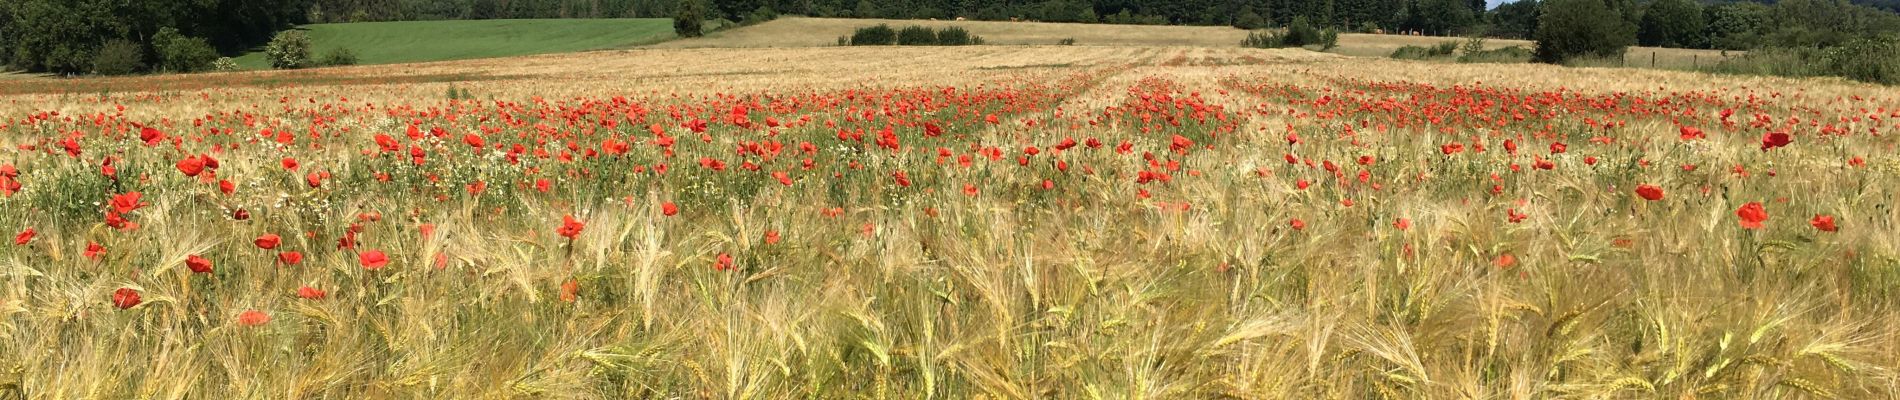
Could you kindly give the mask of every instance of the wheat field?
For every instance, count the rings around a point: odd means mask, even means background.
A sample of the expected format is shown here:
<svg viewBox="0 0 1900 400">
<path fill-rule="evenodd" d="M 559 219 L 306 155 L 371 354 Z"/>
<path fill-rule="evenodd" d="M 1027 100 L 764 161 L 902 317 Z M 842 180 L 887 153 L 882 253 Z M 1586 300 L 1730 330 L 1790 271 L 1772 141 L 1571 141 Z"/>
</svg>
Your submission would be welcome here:
<svg viewBox="0 0 1900 400">
<path fill-rule="evenodd" d="M 973 46 L 948 48 L 642 49 L 437 63 L 0 85 L 0 244 L 0 398 L 691 398 L 1546 399 L 1551 398 L 1872 399 L 1900 397 L 1900 241 L 1894 132 L 1900 129 L 1900 93 L 1845 81 L 1740 77 L 1646 70 L 1418 63 L 1291 50 L 1146 46 Z"/>
<path fill-rule="evenodd" d="M 656 48 L 772 48 L 837 46 L 839 36 L 850 36 L 855 28 L 885 24 L 893 27 L 920 26 L 932 28 L 961 27 L 993 44 L 1014 45 L 1053 45 L 1067 39 L 1081 46 L 1165 46 L 1234 47 L 1247 36 L 1248 31 L 1224 26 L 1166 26 L 990 21 L 909 20 L 787 17 L 751 26 L 710 33 L 704 37 L 675 40 L 648 46 Z M 1707 67 L 1743 52 L 1634 46 L 1626 52 L 1626 66 L 1687 70 Z M 1337 47 L 1328 52 L 1359 57 L 1387 57 L 1404 45 L 1427 47 L 1447 42 L 1463 44 L 1466 38 L 1388 34 L 1341 33 Z M 1483 45 L 1487 50 L 1513 46 L 1534 50 L 1535 44 L 1530 40 L 1488 39 Z"/>
</svg>

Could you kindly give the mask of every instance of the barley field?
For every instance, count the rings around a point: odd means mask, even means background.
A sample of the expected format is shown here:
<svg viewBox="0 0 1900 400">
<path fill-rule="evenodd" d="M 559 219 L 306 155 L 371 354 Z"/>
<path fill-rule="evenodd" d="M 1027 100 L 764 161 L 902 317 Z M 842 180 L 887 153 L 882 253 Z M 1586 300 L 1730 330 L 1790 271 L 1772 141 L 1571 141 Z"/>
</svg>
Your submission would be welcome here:
<svg viewBox="0 0 1900 400">
<path fill-rule="evenodd" d="M 970 46 L 966 47 L 646 49 L 332 69 L 0 84 L 0 398 L 478 399 L 483 398 L 831 399 L 1879 399 L 1900 397 L 1900 227 L 1899 92 L 1865 84 L 1647 70 L 1419 63 L 1292 50 L 1150 46 Z"/>
<path fill-rule="evenodd" d="M 1053 45 L 1070 38 L 1079 46 L 1173 46 L 1234 47 L 1248 36 L 1248 31 L 1224 26 L 1159 26 L 1032 22 L 860 19 L 787 17 L 747 27 L 710 33 L 705 37 L 674 40 L 651 45 L 656 48 L 777 48 L 837 46 L 837 37 L 851 35 L 856 28 L 884 24 L 894 27 L 921 26 L 939 29 L 954 26 L 964 28 L 991 44 L 1014 45 Z M 1708 67 L 1744 52 L 1633 46 L 1627 50 L 1623 66 L 1690 70 Z M 1463 43 L 1466 38 L 1391 34 L 1341 33 L 1337 47 L 1327 52 L 1360 57 L 1387 57 L 1404 45 L 1427 47 L 1446 42 Z M 1496 49 L 1511 46 L 1534 49 L 1534 43 L 1528 40 L 1487 39 L 1483 48 Z"/>
</svg>

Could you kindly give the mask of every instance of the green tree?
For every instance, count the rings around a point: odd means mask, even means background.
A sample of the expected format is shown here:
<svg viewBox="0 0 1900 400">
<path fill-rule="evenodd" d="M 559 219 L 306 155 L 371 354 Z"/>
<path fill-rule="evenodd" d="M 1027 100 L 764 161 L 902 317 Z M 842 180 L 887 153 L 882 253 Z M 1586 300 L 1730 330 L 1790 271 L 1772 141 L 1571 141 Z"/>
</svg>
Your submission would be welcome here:
<svg viewBox="0 0 1900 400">
<path fill-rule="evenodd" d="M 1530 38 L 1537 28 L 1542 6 L 1538 0 L 1521 0 L 1503 4 L 1491 12 L 1492 24 L 1491 35 L 1506 38 Z"/>
<path fill-rule="evenodd" d="M 1544 6 L 1538 29 L 1534 35 L 1536 46 L 1534 57 L 1538 62 L 1559 63 L 1582 57 L 1613 58 L 1622 56 L 1626 50 L 1635 40 L 1635 29 L 1624 21 L 1619 14 L 1608 7 L 1600 0 L 1547 0 Z"/>
<path fill-rule="evenodd" d="M 301 31 L 291 30 L 279 33 L 276 37 L 267 44 L 265 52 L 273 68 L 280 69 L 294 69 L 308 67 L 312 63 L 311 52 L 311 44 L 307 36 Z"/>
<path fill-rule="evenodd" d="M 1715 5 L 1706 9 L 1707 23 L 1705 35 L 1712 48 L 1731 50 L 1744 50 L 1753 48 L 1760 44 L 1763 37 L 1772 26 L 1772 11 L 1768 5 L 1744 2 Z"/>
<path fill-rule="evenodd" d="M 1656 0 L 1648 5 L 1642 16 L 1637 37 L 1639 44 L 1647 46 L 1687 48 L 1702 48 L 1707 46 L 1703 34 L 1706 27 L 1703 11 L 1700 6 L 1692 0 Z"/>
<path fill-rule="evenodd" d="M 159 67 L 165 71 L 185 73 L 209 70 L 213 63 L 219 56 L 215 49 L 205 40 L 201 38 L 183 36 L 176 28 L 164 27 L 152 36 L 152 46 L 159 57 Z"/>
<path fill-rule="evenodd" d="M 689 2 L 679 6 L 673 17 L 673 25 L 676 35 L 680 37 L 698 37 L 703 35 L 703 25 L 707 11 L 703 4 L 696 2 Z"/>
<path fill-rule="evenodd" d="M 92 68 L 93 73 L 101 75 L 125 75 L 144 69 L 144 49 L 137 44 L 127 40 L 116 39 L 107 42 L 93 55 Z"/>
<path fill-rule="evenodd" d="M 1250 30 L 1264 28 L 1268 25 L 1267 20 L 1250 8 L 1243 11 L 1235 20 L 1233 26 L 1237 28 Z"/>
</svg>

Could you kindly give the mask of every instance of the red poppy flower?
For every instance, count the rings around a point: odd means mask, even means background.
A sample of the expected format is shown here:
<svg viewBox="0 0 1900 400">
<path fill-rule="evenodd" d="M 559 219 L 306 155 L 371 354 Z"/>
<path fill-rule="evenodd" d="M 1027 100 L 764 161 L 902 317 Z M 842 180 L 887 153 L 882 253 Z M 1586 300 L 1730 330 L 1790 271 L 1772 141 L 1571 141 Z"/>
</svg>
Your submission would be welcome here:
<svg viewBox="0 0 1900 400">
<path fill-rule="evenodd" d="M 1830 215 L 1818 214 L 1811 219 L 1810 224 L 1817 229 L 1826 232 L 1835 232 L 1838 228 L 1835 222 L 1835 217 Z"/>
<path fill-rule="evenodd" d="M 1635 190 L 1635 193 L 1646 200 L 1655 201 L 1661 200 L 1664 196 L 1663 190 L 1659 187 L 1647 184 L 1639 184 Z"/>
<path fill-rule="evenodd" d="M 1684 126 L 1679 128 L 1680 136 L 1682 140 L 1689 140 L 1700 139 L 1706 136 L 1703 131 L 1694 127 Z"/>
<path fill-rule="evenodd" d="M 157 129 L 150 127 L 141 127 L 139 136 L 142 142 L 149 147 L 157 144 L 164 139 L 164 135 Z"/>
<path fill-rule="evenodd" d="M 1394 224 L 1395 228 L 1402 231 L 1410 228 L 1411 224 L 1410 219 L 1404 218 L 1398 218 Z"/>
<path fill-rule="evenodd" d="M 371 250 L 365 252 L 359 253 L 359 263 L 367 270 L 379 270 L 386 266 L 389 260 L 386 254 L 379 250 Z"/>
<path fill-rule="evenodd" d="M 1289 224 L 1291 228 L 1297 231 L 1302 230 L 1306 227 L 1306 223 L 1300 219 L 1296 218 L 1291 220 Z"/>
<path fill-rule="evenodd" d="M 1506 269 L 1516 264 L 1517 261 L 1513 254 L 1508 253 L 1500 255 L 1494 259 L 1494 265 L 1501 269 Z"/>
<path fill-rule="evenodd" d="M 89 242 L 83 254 L 83 256 L 90 259 L 97 260 L 106 252 L 106 249 L 101 245 L 95 242 Z"/>
<path fill-rule="evenodd" d="M 120 309 L 128 309 L 138 305 L 142 302 L 140 292 L 134 289 L 123 287 L 114 291 L 111 298 L 114 306 Z"/>
<path fill-rule="evenodd" d="M 1747 229 L 1759 229 L 1763 227 L 1762 222 L 1768 219 L 1768 215 L 1760 202 L 1750 202 L 1739 208 L 1735 213 L 1738 216 L 1740 225 Z"/>
<path fill-rule="evenodd" d="M 561 226 L 557 229 L 557 233 L 572 240 L 580 234 L 584 228 L 584 223 L 575 219 L 572 215 L 565 215 Z"/>
<path fill-rule="evenodd" d="M 196 255 L 189 255 L 186 260 L 186 264 L 189 269 L 195 273 L 211 273 L 213 270 L 213 265 L 211 261 L 200 256 Z"/>
<path fill-rule="evenodd" d="M 274 234 L 267 233 L 260 236 L 254 240 L 254 243 L 258 248 L 268 250 L 274 249 L 281 244 L 281 236 Z"/>
<path fill-rule="evenodd" d="M 1764 134 L 1761 140 L 1761 150 L 1766 151 L 1771 149 L 1788 145 L 1791 141 L 1791 137 L 1788 133 L 1782 132 L 1772 132 Z"/>
<path fill-rule="evenodd" d="M 116 213 L 121 214 L 130 213 L 149 204 L 140 201 L 142 194 L 139 192 L 131 192 L 111 196 L 109 204 Z"/>
<path fill-rule="evenodd" d="M 663 202 L 661 206 L 663 215 L 668 216 L 674 216 L 679 212 L 678 207 L 675 203 L 668 201 L 670 202 Z"/>
<path fill-rule="evenodd" d="M 580 286 L 577 280 L 572 278 L 561 284 L 560 299 L 564 302 L 574 302 L 578 299 L 578 295 L 580 291 Z"/>
<path fill-rule="evenodd" d="M 895 183 L 901 187 L 909 187 L 912 183 L 905 172 L 900 170 L 901 171 L 895 171 L 892 175 L 894 179 Z"/>
<path fill-rule="evenodd" d="M 238 315 L 237 319 L 239 324 L 245 326 L 261 326 L 270 322 L 271 318 L 268 314 L 257 310 L 246 310 Z"/>
<path fill-rule="evenodd" d="M 304 257 L 300 252 L 291 251 L 287 252 L 278 253 L 278 261 L 286 265 L 299 265 Z"/>
<path fill-rule="evenodd" d="M 720 271 L 722 272 L 734 269 L 732 257 L 726 253 L 720 253 L 717 257 L 716 261 L 713 267 L 716 271 Z"/>
<path fill-rule="evenodd" d="M 299 298 L 310 300 L 320 300 L 326 298 L 327 294 L 325 291 L 307 286 L 303 286 L 298 289 L 297 294 Z"/>
<path fill-rule="evenodd" d="M 474 133 L 464 135 L 464 142 L 472 148 L 476 150 L 481 150 L 485 144 L 484 138 Z"/>
<path fill-rule="evenodd" d="M 17 234 L 13 241 L 17 245 L 24 245 L 30 242 L 37 234 L 35 230 L 31 228 L 28 228 Z"/>
<path fill-rule="evenodd" d="M 767 230 L 764 235 L 764 243 L 769 245 L 773 244 L 777 244 L 781 239 L 779 232 L 775 230 Z"/>
<path fill-rule="evenodd" d="M 189 177 L 197 177 L 203 172 L 206 166 L 204 160 L 196 156 L 192 156 L 179 161 L 175 166 L 180 172 Z"/>
</svg>

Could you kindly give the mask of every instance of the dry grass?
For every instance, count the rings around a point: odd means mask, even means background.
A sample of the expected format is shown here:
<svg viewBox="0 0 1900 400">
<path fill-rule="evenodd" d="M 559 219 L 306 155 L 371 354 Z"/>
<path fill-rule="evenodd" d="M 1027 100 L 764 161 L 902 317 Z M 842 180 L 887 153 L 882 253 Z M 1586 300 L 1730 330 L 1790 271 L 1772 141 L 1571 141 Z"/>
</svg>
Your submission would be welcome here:
<svg viewBox="0 0 1900 400">
<path fill-rule="evenodd" d="M 961 26 L 982 37 L 992 44 L 1015 45 L 1050 45 L 1065 39 L 1075 39 L 1077 46 L 1167 46 L 1234 47 L 1246 37 L 1247 31 L 1228 27 L 1182 26 L 1151 26 L 1029 22 L 849 19 L 787 17 L 754 26 L 714 33 L 705 37 L 672 41 L 654 45 L 658 48 L 777 47 L 812 47 L 835 46 L 837 36 L 851 34 L 856 27 L 886 24 L 896 27 L 919 25 L 934 28 Z M 1448 41 L 1463 42 L 1464 38 L 1349 33 L 1341 35 L 1338 46 L 1330 52 L 1361 57 L 1386 57 L 1402 46 L 1429 46 Z M 1628 67 L 1648 67 L 1653 53 L 1658 68 L 1683 69 L 1712 65 L 1732 53 L 1712 50 L 1631 47 L 1628 53 Z M 1487 49 L 1518 46 L 1530 49 L 1535 47 L 1532 41 L 1493 39 L 1487 41 Z"/>
<path fill-rule="evenodd" d="M 1899 250 L 1900 163 L 1891 154 L 1900 96 L 1882 88 L 1833 80 L 1742 78 L 1669 71 L 1418 63 L 1287 50 L 1194 47 L 980 46 L 950 48 L 652 49 L 328 70 L 385 83 L 304 81 L 280 72 L 229 74 L 244 86 L 142 92 L 161 83 L 128 79 L 97 91 L 0 95 L 0 164 L 18 165 L 25 189 L 0 201 L 0 232 L 39 229 L 29 245 L 0 247 L 0 398 L 1163 398 L 1323 399 L 1414 398 L 1893 398 L 1900 394 Z M 621 158 L 475 156 L 459 137 L 486 129 L 490 146 L 522 144 L 558 153 L 626 137 L 635 148 Z M 147 197 L 131 231 L 100 223 L 102 194 L 135 190 Z M 179 174 L 175 162 L 213 147 L 236 194 Z M 1753 114 L 1798 119 L 1795 145 L 1763 153 Z M 390 268 L 368 271 L 335 242 L 353 221 L 363 224 L 359 247 L 388 252 Z M 279 266 L 250 240 L 271 231 L 308 257 L 301 266 Z M 903 152 L 836 138 L 839 128 L 875 131 L 897 124 Z M 742 128 L 720 121 L 734 104 L 757 104 L 750 119 L 812 120 L 803 126 Z M 374 151 L 379 132 L 430 151 L 426 166 Z M 1761 231 L 1738 228 L 1733 211 L 1747 201 L 1765 202 L 1773 217 Z M 186 138 L 175 146 L 138 144 L 136 122 Z M 783 141 L 778 159 L 734 155 L 743 142 Z M 120 311 L 108 299 L 121 286 L 143 291 L 144 305 Z M 936 152 L 970 155 L 993 145 L 1003 156 L 961 167 Z M 1629 193 L 1635 183 L 1664 185 L 1668 199 L 1645 203 Z M 191 274 L 182 263 L 192 253 L 217 261 L 216 274 Z M 649 123 L 679 138 L 670 158 L 653 145 Z M 444 139 L 402 137 L 414 121 L 448 130 Z M 1840 232 L 1816 232 L 1805 220 L 1818 213 L 1839 216 Z M 573 241 L 553 233 L 565 214 L 587 221 Z M 1064 138 L 1100 138 L 1105 147 L 1053 151 Z M 235 316 L 252 308 L 273 316 L 265 326 L 241 326 Z M 1677 139 L 1676 121 L 1708 129 L 1707 140 Z M 1445 143 L 1485 143 L 1490 151 L 1442 155 Z M 1502 99 L 1531 99 L 1538 111 L 1480 105 Z M 103 156 L 114 157 L 120 187 L 98 176 Z M 944 137 L 926 137 L 908 120 L 946 124 Z M 1172 171 L 1169 183 L 1136 183 L 1139 171 Z M 77 134 L 86 152 L 71 158 L 56 142 Z M 1820 123 L 1883 134 L 1818 135 Z M 259 130 L 294 132 L 295 145 L 279 146 Z M 323 301 L 294 297 L 301 285 L 329 290 Z M 680 122 L 713 119 L 704 141 Z M 321 189 L 302 182 L 314 170 L 335 173 Z M 1186 155 L 1169 150 L 1174 134 L 1194 137 Z M 110 249 L 99 261 L 79 255 L 88 242 Z M 1714 121 L 1722 108 L 1738 109 L 1733 128 Z M 700 166 L 706 156 L 732 164 L 725 173 Z M 718 254 L 732 255 L 735 271 L 714 270 Z M 463 82 L 416 81 L 416 76 L 467 76 Z M 792 171 L 793 186 L 773 182 L 770 171 Z M 892 170 L 907 171 L 915 186 L 894 185 Z M 487 195 L 464 194 L 473 180 L 488 182 Z M 549 193 L 527 189 L 534 178 L 554 181 Z M 249 221 L 228 219 L 231 207 L 251 210 Z M 580 288 L 574 302 L 561 299 L 565 282 Z M 298 158 L 302 170 L 283 171 L 281 158 Z M 678 202 L 680 214 L 663 216 L 661 202 Z M 1622 122 L 1621 128 L 1590 128 L 1585 121 Z M 633 170 L 669 163 L 667 175 Z M 1028 145 L 1043 152 L 1019 166 Z M 1316 165 L 1287 165 L 1288 153 Z M 475 99 L 448 99 L 452 87 Z"/>
</svg>

